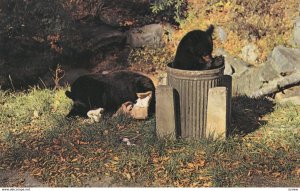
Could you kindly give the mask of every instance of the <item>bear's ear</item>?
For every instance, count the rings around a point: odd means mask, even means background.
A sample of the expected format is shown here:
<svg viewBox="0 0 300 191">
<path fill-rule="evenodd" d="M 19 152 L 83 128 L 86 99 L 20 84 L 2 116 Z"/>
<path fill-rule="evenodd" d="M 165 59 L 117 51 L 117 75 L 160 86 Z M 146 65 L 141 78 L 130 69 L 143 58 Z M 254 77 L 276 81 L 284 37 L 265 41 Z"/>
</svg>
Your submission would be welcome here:
<svg viewBox="0 0 300 191">
<path fill-rule="evenodd" d="M 212 25 L 210 25 L 206 31 L 207 34 L 211 36 L 212 36 L 212 35 L 214 31 L 214 26 Z"/>
<path fill-rule="evenodd" d="M 73 96 L 71 92 L 70 91 L 66 91 L 65 94 L 67 97 L 73 100 Z"/>
</svg>

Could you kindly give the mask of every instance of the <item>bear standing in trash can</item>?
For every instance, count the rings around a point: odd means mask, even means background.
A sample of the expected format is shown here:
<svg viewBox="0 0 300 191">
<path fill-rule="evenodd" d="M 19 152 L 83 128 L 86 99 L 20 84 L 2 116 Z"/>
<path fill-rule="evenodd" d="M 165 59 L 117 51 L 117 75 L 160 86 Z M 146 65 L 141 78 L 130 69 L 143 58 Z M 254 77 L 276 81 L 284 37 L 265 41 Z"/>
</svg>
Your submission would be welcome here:
<svg viewBox="0 0 300 191">
<path fill-rule="evenodd" d="M 173 68 L 184 70 L 205 70 L 214 69 L 219 67 L 224 64 L 224 56 L 218 56 L 214 58 L 212 56 L 213 46 L 213 42 L 212 35 L 214 30 L 214 26 L 210 25 L 206 31 L 196 30 L 188 32 L 182 39 L 179 44 L 176 53 L 174 61 L 172 65 Z"/>
</svg>

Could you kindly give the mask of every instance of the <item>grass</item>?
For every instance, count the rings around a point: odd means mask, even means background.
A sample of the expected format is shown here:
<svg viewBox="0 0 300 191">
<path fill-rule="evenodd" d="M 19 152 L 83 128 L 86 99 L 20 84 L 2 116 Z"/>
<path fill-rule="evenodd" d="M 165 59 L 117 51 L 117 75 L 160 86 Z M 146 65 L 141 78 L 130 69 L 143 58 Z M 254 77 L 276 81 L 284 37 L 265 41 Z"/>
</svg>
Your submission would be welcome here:
<svg viewBox="0 0 300 191">
<path fill-rule="evenodd" d="M 198 141 L 176 140 L 176 141 L 157 139 L 155 135 L 155 119 L 151 118 L 144 121 L 133 120 L 123 116 L 112 118 L 106 117 L 99 123 L 91 124 L 88 120 L 79 118 L 68 120 L 64 117 L 70 108 L 71 103 L 64 95 L 64 89 L 53 91 L 34 88 L 27 92 L 17 93 L 0 91 L 0 170 L 17 170 L 21 172 L 28 172 L 40 181 L 49 186 L 89 186 L 91 180 L 101 181 L 108 177 L 113 177 L 112 185 L 125 186 L 164 186 L 187 187 L 204 187 L 219 186 L 223 187 L 250 186 L 264 186 L 254 181 L 258 177 L 263 180 L 264 185 L 273 186 L 300 186 L 299 178 L 300 174 L 300 138 L 299 115 L 300 107 L 293 105 L 276 105 L 265 99 L 251 99 L 244 97 L 234 98 L 233 103 L 233 128 L 232 135 L 225 141 L 202 140 Z M 127 137 L 133 145 L 128 145 L 121 140 Z M 9 186 L 23 186 L 24 182 L 18 184 Z"/>
</svg>

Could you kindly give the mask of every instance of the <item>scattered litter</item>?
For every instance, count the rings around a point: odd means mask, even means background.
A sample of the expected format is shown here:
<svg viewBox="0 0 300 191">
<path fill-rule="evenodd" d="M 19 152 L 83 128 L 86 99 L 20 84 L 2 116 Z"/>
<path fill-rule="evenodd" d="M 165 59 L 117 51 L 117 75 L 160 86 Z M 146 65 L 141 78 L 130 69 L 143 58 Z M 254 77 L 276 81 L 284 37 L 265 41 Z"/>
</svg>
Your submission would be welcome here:
<svg viewBox="0 0 300 191">
<path fill-rule="evenodd" d="M 135 103 L 131 111 L 131 116 L 136 119 L 146 119 L 148 116 L 148 110 L 149 106 L 152 96 L 152 92 L 150 91 L 143 93 L 137 93 L 138 98 L 136 104 Z"/>
<path fill-rule="evenodd" d="M 115 117 L 122 114 L 129 115 L 130 115 L 130 111 L 132 110 L 134 104 L 131 102 L 129 101 L 122 104 L 122 105 L 113 116 L 114 117 Z"/>
<path fill-rule="evenodd" d="M 87 112 L 87 116 L 93 121 L 91 122 L 99 122 L 103 112 L 104 112 L 104 109 L 103 108 L 99 108 L 95 110 L 91 110 Z"/>
<path fill-rule="evenodd" d="M 125 142 L 129 147 L 130 145 L 134 146 L 136 144 L 132 144 L 128 138 L 124 138 L 123 137 L 122 142 Z"/>
<path fill-rule="evenodd" d="M 131 102 L 125 102 L 118 110 L 113 116 L 114 117 L 119 115 L 122 114 L 128 115 L 134 118 L 135 119 L 146 119 L 148 116 L 148 110 L 149 106 L 152 96 L 152 92 L 150 91 L 143 93 L 137 93 L 137 95 L 138 99 L 137 99 L 135 104 L 134 104 Z"/>
</svg>

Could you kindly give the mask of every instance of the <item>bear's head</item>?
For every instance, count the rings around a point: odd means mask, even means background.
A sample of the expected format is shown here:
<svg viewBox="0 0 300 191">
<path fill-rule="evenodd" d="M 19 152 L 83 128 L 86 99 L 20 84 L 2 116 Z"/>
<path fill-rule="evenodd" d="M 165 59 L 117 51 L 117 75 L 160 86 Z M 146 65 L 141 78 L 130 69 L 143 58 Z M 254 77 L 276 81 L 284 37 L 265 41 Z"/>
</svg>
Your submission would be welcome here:
<svg viewBox="0 0 300 191">
<path fill-rule="evenodd" d="M 87 113 L 90 109 L 90 107 L 82 101 L 80 99 L 76 99 L 76 97 L 71 93 L 73 92 L 67 91 L 66 90 L 65 94 L 68 98 L 72 99 L 73 103 L 72 107 L 69 113 L 68 113 L 67 117 L 72 117 L 77 116 L 86 117 L 87 115 Z"/>
<path fill-rule="evenodd" d="M 195 34 L 195 39 L 193 39 L 195 44 L 194 47 L 191 47 L 191 51 L 193 55 L 197 57 L 199 60 L 197 61 L 201 64 L 205 64 L 207 68 L 210 68 L 212 66 L 213 60 L 212 54 L 213 48 L 213 43 L 212 36 L 214 29 L 213 25 L 210 25 L 208 29 L 205 31 L 199 31 L 196 33 Z"/>
</svg>

